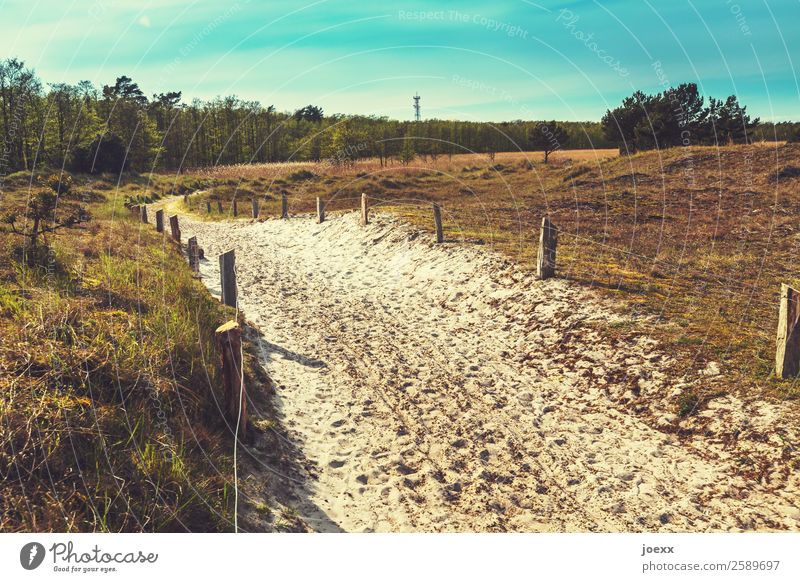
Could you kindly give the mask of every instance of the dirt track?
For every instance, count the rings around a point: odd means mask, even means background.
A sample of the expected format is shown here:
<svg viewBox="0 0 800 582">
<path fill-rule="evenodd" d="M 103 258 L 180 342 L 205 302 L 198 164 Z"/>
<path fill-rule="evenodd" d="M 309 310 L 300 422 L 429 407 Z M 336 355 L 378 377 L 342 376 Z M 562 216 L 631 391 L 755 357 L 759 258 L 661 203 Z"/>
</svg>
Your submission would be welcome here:
<svg viewBox="0 0 800 582">
<path fill-rule="evenodd" d="M 388 216 L 377 216 L 367 228 L 360 228 L 354 213 L 318 225 L 310 216 L 262 222 L 200 222 L 181 217 L 184 238 L 195 234 L 207 254 L 201 270 L 212 293 L 219 294 L 217 253 L 236 248 L 241 309 L 262 331 L 264 364 L 277 387 L 278 408 L 287 433 L 312 463 L 297 509 L 314 529 L 356 531 L 698 531 L 750 529 L 800 529 L 798 476 L 775 464 L 760 482 L 739 471 L 741 453 L 723 442 L 731 423 L 743 423 L 742 439 L 777 423 L 786 424 L 779 406 L 752 406 L 726 396 L 704 413 L 705 436 L 680 440 L 672 430 L 680 420 L 669 414 L 681 385 L 669 376 L 671 359 L 640 333 L 620 342 L 602 342 L 598 326 L 634 326 L 591 292 L 558 280 L 540 282 L 488 251 L 454 244 L 437 245 Z M 650 407 L 648 414 L 633 413 L 639 399 Z M 768 440 L 759 451 L 768 456 L 774 443 Z"/>
</svg>

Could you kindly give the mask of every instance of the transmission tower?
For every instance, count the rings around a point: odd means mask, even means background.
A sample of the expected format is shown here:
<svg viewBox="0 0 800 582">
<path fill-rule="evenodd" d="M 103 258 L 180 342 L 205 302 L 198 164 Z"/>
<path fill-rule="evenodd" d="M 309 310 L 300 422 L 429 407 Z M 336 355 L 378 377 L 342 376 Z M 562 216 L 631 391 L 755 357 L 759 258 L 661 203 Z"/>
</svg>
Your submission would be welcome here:
<svg viewBox="0 0 800 582">
<path fill-rule="evenodd" d="M 415 118 L 416 122 L 421 120 L 421 114 L 420 99 L 421 97 L 417 94 L 413 97 L 414 101 Z"/>
</svg>

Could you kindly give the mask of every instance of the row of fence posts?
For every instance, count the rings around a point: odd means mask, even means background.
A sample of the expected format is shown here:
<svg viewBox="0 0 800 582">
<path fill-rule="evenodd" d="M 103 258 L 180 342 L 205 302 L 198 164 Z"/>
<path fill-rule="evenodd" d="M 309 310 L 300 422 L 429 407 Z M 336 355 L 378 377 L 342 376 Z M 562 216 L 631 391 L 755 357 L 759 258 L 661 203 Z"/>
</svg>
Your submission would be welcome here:
<svg viewBox="0 0 800 582">
<path fill-rule="evenodd" d="M 242 371 L 241 350 L 241 330 L 234 320 L 219 327 L 216 331 L 216 342 L 222 356 L 222 372 L 225 410 L 229 418 L 238 420 L 241 434 L 246 435 L 247 423 L 246 391 L 241 375 Z M 542 221 L 539 243 L 537 266 L 537 275 L 541 280 L 555 276 L 557 229 L 546 216 Z M 234 250 L 229 250 L 219 255 L 219 264 L 222 304 L 236 308 L 238 303 L 238 289 L 236 277 L 236 259 Z M 441 208 L 438 204 L 432 204 L 436 242 L 443 243 L 444 239 Z M 191 237 L 188 244 L 189 261 L 194 273 L 199 272 L 199 248 L 196 237 Z M 369 225 L 369 200 L 367 194 L 361 193 L 360 225 L 365 226 Z M 323 199 L 316 197 L 317 222 L 321 224 L 325 221 L 325 205 Z M 177 216 L 171 216 L 170 221 L 173 237 L 180 243 L 180 233 Z M 281 204 L 281 218 L 288 218 L 287 196 L 283 194 Z M 252 215 L 254 219 L 259 217 L 258 200 L 252 198 Z M 233 200 L 233 215 L 237 216 L 237 204 Z M 222 202 L 218 200 L 218 207 L 222 213 Z M 210 201 L 206 207 L 210 212 Z M 240 394 L 240 399 L 236 400 L 236 394 Z"/>
<path fill-rule="evenodd" d="M 236 419 L 232 400 L 237 392 L 234 384 L 239 383 L 243 402 L 236 402 L 235 411 L 242 411 L 239 421 L 241 434 L 245 435 L 247 426 L 246 397 L 241 376 L 241 331 L 235 321 L 225 323 L 216 330 L 216 343 L 222 355 L 222 372 L 225 398 L 224 409 L 231 419 Z M 537 275 L 541 280 L 555 276 L 557 230 L 546 216 L 542 221 L 539 242 L 537 265 Z M 235 250 L 229 250 L 219 255 L 219 260 L 221 291 L 221 303 L 236 308 L 238 297 L 235 266 Z M 190 267 L 193 273 L 198 274 L 203 252 L 194 236 L 188 240 L 187 253 Z M 432 204 L 436 243 L 444 243 L 441 207 L 437 204 Z M 172 215 L 169 220 L 171 238 L 181 247 L 181 234 L 178 215 Z M 369 224 L 369 200 L 367 194 L 361 193 L 360 225 L 365 226 Z M 147 205 L 130 207 L 133 214 L 138 214 L 142 223 L 148 223 Z M 156 228 L 157 232 L 164 233 L 164 209 L 158 209 L 155 214 Z M 317 221 L 322 224 L 325 220 L 325 205 L 322 199 L 317 197 Z M 281 218 L 288 218 L 287 196 L 283 194 L 281 206 Z M 252 202 L 252 214 L 255 219 L 260 215 L 258 201 L 254 198 Z M 237 204 L 233 200 L 233 214 L 237 215 Z M 222 202 L 218 200 L 218 210 L 222 213 Z M 207 201 L 206 208 L 210 213 L 211 203 Z M 188 205 L 188 196 L 184 195 L 184 203 Z"/>
<path fill-rule="evenodd" d="M 216 343 L 221 355 L 221 370 L 223 386 L 223 409 L 228 418 L 239 425 L 239 435 L 247 435 L 247 397 L 242 375 L 241 342 L 241 329 L 236 321 L 228 321 L 215 331 Z M 537 276 L 542 279 L 553 277 L 555 273 L 557 230 L 546 216 L 542 221 L 537 262 Z M 238 299 L 235 264 L 235 250 L 229 250 L 219 255 L 221 303 L 236 308 Z M 194 235 L 188 241 L 187 250 L 189 265 L 193 273 L 198 274 L 203 252 Z M 438 204 L 433 204 L 433 213 L 436 243 L 444 242 L 441 208 Z M 181 234 L 178 215 L 172 215 L 169 220 L 171 238 L 181 247 Z M 363 192 L 361 198 L 360 223 L 363 227 L 369 224 L 369 198 Z M 149 223 L 146 205 L 130 207 L 132 213 L 139 216 L 142 223 Z M 155 214 L 156 230 L 160 233 L 164 232 L 164 209 L 158 209 Z M 317 197 L 317 221 L 322 224 L 325 220 L 325 205 L 323 200 Z M 281 218 L 288 218 L 287 196 L 283 193 L 281 201 Z M 259 205 L 257 199 L 252 198 L 252 218 L 259 218 Z M 232 207 L 234 217 L 239 213 L 235 198 Z M 222 213 L 222 202 L 217 200 L 218 210 Z M 210 213 L 211 203 L 207 200 L 206 209 Z M 188 195 L 184 195 L 184 203 L 188 205 Z"/>
<path fill-rule="evenodd" d="M 794 378 L 800 373 L 800 292 L 783 283 L 781 289 L 776 347 L 775 374 L 778 379 Z M 536 264 L 536 277 L 543 280 L 556 276 L 556 250 L 558 239 L 558 229 L 546 215 L 541 222 Z M 237 288 L 235 274 L 235 252 L 231 250 L 219 255 L 222 304 L 237 307 Z M 196 237 L 191 237 L 188 248 L 189 263 L 194 273 L 198 273 L 202 250 L 197 243 Z M 441 210 L 440 205 L 433 203 L 433 214 L 436 243 L 444 242 Z M 363 192 L 361 198 L 360 223 L 363 227 L 369 224 L 369 199 Z M 232 341 L 231 328 L 222 332 L 218 331 L 218 344 L 223 347 L 232 345 L 241 340 Z M 180 245 L 180 232 L 177 215 L 169 217 L 172 238 Z M 131 212 L 140 217 L 141 222 L 148 223 L 147 206 L 131 206 Z M 325 204 L 319 196 L 316 200 L 318 224 L 325 222 Z M 164 232 L 164 211 L 160 208 L 155 215 L 157 232 Z M 288 208 L 286 195 L 282 194 L 281 217 L 288 218 Z M 259 207 L 257 199 L 252 198 L 252 216 L 258 219 Z M 218 209 L 222 213 L 222 202 L 218 200 Z M 240 365 L 226 368 L 240 370 L 241 361 Z M 234 199 L 233 209 L 236 216 L 236 203 Z M 210 213 L 210 201 L 206 208 Z M 222 359 L 234 357 L 229 354 Z"/>
<path fill-rule="evenodd" d="M 251 200 L 251 217 L 257 220 L 260 216 L 260 205 L 257 197 L 253 197 Z M 281 218 L 285 219 L 289 217 L 288 210 L 288 200 L 286 194 L 282 194 L 281 199 Z M 231 203 L 231 209 L 233 217 L 239 217 L 238 201 L 235 197 Z M 206 200 L 206 214 L 212 214 L 212 204 L 210 200 Z M 220 215 L 224 212 L 223 204 L 221 200 L 217 200 L 217 210 Z M 188 207 L 188 197 L 184 195 L 184 202 Z M 318 200 L 318 212 L 319 210 L 319 198 Z M 324 210 L 322 215 L 324 219 Z"/>
<path fill-rule="evenodd" d="M 556 251 L 558 235 L 558 230 L 553 224 L 548 217 L 543 217 L 540 230 L 536 267 L 536 277 L 543 280 L 554 277 L 556 269 Z M 436 243 L 444 243 L 444 238 L 441 207 L 435 202 L 432 206 Z M 361 193 L 360 223 L 363 227 L 369 224 L 369 200 L 367 194 Z M 325 204 L 321 197 L 316 197 L 317 222 L 322 224 L 325 220 Z M 177 216 L 169 217 L 172 237 L 180 243 L 180 233 Z M 288 218 L 288 209 L 287 196 L 282 193 L 281 204 L 281 218 Z M 257 198 L 251 198 L 252 218 L 259 218 L 260 209 Z M 156 212 L 156 227 L 159 232 L 163 232 L 163 209 Z M 236 198 L 232 202 L 233 215 L 238 217 L 238 208 Z M 142 222 L 147 222 L 146 206 L 141 206 Z M 211 202 L 207 200 L 206 205 L 207 212 L 211 213 Z M 218 209 L 221 214 L 223 210 L 222 202 L 217 200 Z M 187 201 L 189 197 L 185 196 L 183 200 Z"/>
<path fill-rule="evenodd" d="M 247 394 L 243 379 L 241 340 L 241 329 L 237 321 L 233 320 L 225 323 L 216 329 L 215 334 L 216 345 L 221 355 L 220 367 L 223 386 L 223 412 L 232 424 L 238 425 L 238 434 L 244 439 L 247 435 L 248 418 L 247 413 Z M 235 261 L 234 250 L 219 255 L 222 290 L 222 303 L 226 305 L 236 307 L 237 297 L 235 274 Z M 203 249 L 199 246 L 196 236 L 188 238 L 187 253 L 190 268 L 195 275 L 199 274 L 200 261 L 204 258 Z M 169 216 L 170 236 L 181 247 L 181 234 L 178 215 Z M 130 207 L 131 214 L 144 223 L 149 223 L 146 205 L 136 205 Z M 164 209 L 158 209 L 155 213 L 155 226 L 157 232 L 164 233 Z M 254 214 L 257 213 L 257 202 L 254 201 Z M 188 203 L 188 196 L 184 196 L 184 202 Z"/>
</svg>

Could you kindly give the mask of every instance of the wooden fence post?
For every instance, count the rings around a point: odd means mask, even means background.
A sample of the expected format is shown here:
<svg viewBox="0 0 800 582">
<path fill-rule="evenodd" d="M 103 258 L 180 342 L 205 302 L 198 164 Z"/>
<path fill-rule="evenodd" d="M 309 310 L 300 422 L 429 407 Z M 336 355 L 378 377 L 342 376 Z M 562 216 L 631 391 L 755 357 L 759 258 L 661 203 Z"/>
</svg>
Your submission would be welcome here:
<svg viewBox="0 0 800 582">
<path fill-rule="evenodd" d="M 281 193 L 281 219 L 288 219 L 288 201 L 286 193 Z"/>
<path fill-rule="evenodd" d="M 191 268 L 194 273 L 199 273 L 199 263 L 200 259 L 199 252 L 199 247 L 196 236 L 188 238 L 188 254 L 189 264 Z"/>
<path fill-rule="evenodd" d="M 157 232 L 162 233 L 164 232 L 164 210 L 160 209 L 155 212 L 156 228 Z"/>
<path fill-rule="evenodd" d="M 556 262 L 557 229 L 551 222 L 547 216 L 542 219 L 537 260 L 537 277 L 542 280 L 550 278 L 555 276 Z"/>
<path fill-rule="evenodd" d="M 219 255 L 220 274 L 221 284 L 221 298 L 224 305 L 235 307 L 237 306 L 237 286 L 235 270 L 235 253 L 233 249 Z"/>
<path fill-rule="evenodd" d="M 796 376 L 800 370 L 800 295 L 798 291 L 782 283 L 781 288 L 778 328 L 777 335 L 776 364 L 776 378 L 783 379 Z"/>
<path fill-rule="evenodd" d="M 259 217 L 259 203 L 257 198 L 253 197 L 251 201 L 252 205 L 252 218 L 254 219 L 258 219 Z"/>
<path fill-rule="evenodd" d="M 206 204 L 207 214 L 211 214 L 211 203 L 210 201 L 206 201 Z"/>
<path fill-rule="evenodd" d="M 183 196 L 183 200 L 184 204 L 188 207 L 189 199 L 188 194 L 184 194 Z"/>
<path fill-rule="evenodd" d="M 176 242 L 180 243 L 181 239 L 181 235 L 178 222 L 178 216 L 174 215 L 169 217 L 170 226 L 171 230 L 171 236 Z"/>
<path fill-rule="evenodd" d="M 148 223 L 148 219 L 147 206 L 142 204 L 141 209 L 140 218 L 142 223 Z"/>
<path fill-rule="evenodd" d="M 129 210 L 132 216 L 135 216 L 140 217 L 141 210 L 139 205 L 133 205 L 129 207 Z"/>
<path fill-rule="evenodd" d="M 232 201 L 232 209 L 233 217 L 237 217 L 238 215 L 238 208 L 237 199 L 234 197 Z"/>
<path fill-rule="evenodd" d="M 218 200 L 217 203 L 218 213 L 222 214 L 223 212 L 223 205 L 221 200 Z"/>
<path fill-rule="evenodd" d="M 444 239 L 443 236 L 443 232 L 441 214 L 441 210 L 439 205 L 434 203 L 433 206 L 433 211 L 434 221 L 436 236 L 436 243 L 442 243 Z"/>
<path fill-rule="evenodd" d="M 362 193 L 361 198 L 361 213 L 360 222 L 361 226 L 365 226 L 369 224 L 368 213 L 368 204 L 367 195 L 364 193 Z"/>
<path fill-rule="evenodd" d="M 318 223 L 323 223 L 325 219 L 325 208 L 324 203 L 320 197 L 316 198 L 317 205 Z"/>
<path fill-rule="evenodd" d="M 243 380 L 243 368 L 241 354 L 241 329 L 236 321 L 229 321 L 216 329 L 215 335 L 217 346 L 221 355 L 221 365 L 223 388 L 223 404 L 224 412 L 235 428 L 238 418 L 239 432 L 235 437 L 245 437 L 247 433 L 247 395 Z"/>
</svg>

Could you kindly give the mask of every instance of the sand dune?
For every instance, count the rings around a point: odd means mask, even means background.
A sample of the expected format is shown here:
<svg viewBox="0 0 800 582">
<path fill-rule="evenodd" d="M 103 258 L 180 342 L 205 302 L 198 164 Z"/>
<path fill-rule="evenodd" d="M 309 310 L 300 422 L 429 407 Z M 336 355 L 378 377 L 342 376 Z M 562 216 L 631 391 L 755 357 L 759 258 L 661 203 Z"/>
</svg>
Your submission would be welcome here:
<svg viewBox="0 0 800 582">
<path fill-rule="evenodd" d="M 207 222 L 181 217 L 184 237 L 196 235 L 207 256 L 201 272 L 212 293 L 219 293 L 217 253 L 236 249 L 241 309 L 263 331 L 263 364 L 277 387 L 277 404 L 285 431 L 310 461 L 296 508 L 313 529 L 356 531 L 703 531 L 800 529 L 798 473 L 780 465 L 780 439 L 746 439 L 770 427 L 791 425 L 780 405 L 744 403 L 732 397 L 719 398 L 708 411 L 684 422 L 704 427 L 685 439 L 676 436 L 675 398 L 685 383 L 704 379 L 671 378 L 671 358 L 642 333 L 609 343 L 597 331 L 607 325 L 638 327 L 646 323 L 613 314 L 609 303 L 587 290 L 560 280 L 540 282 L 488 250 L 453 244 L 438 245 L 389 216 L 377 215 L 366 229 L 359 226 L 356 214 L 346 214 L 319 225 L 309 216 L 287 220 Z M 771 462 L 760 480 L 742 471 L 740 459 L 745 453 Z M 726 437 L 735 427 L 740 440 L 732 445 Z"/>
</svg>

